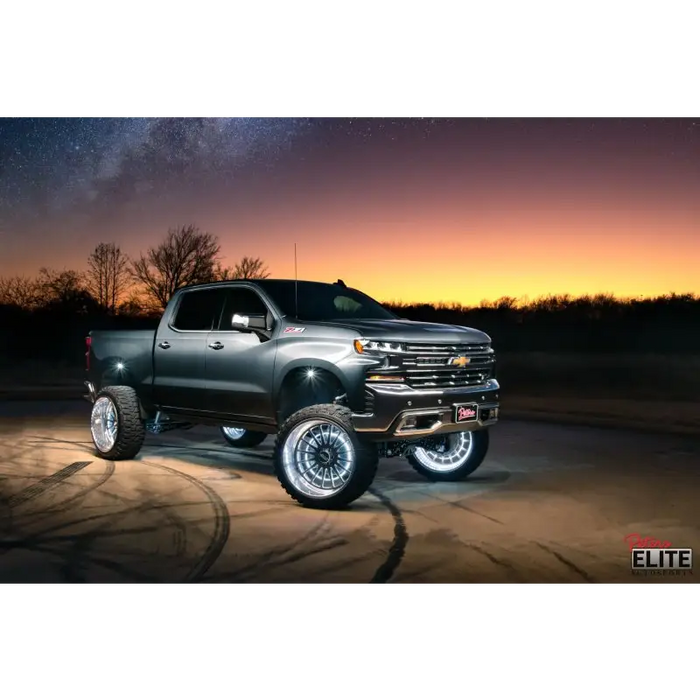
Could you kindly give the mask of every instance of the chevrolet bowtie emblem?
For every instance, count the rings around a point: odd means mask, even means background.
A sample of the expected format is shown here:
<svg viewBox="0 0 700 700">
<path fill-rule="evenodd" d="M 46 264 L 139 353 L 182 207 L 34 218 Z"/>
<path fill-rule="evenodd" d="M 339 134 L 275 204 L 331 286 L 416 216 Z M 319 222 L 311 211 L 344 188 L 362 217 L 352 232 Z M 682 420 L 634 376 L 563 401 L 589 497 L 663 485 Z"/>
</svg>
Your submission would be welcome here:
<svg viewBox="0 0 700 700">
<path fill-rule="evenodd" d="M 461 357 L 456 357 L 450 358 L 449 364 L 454 366 L 455 365 L 460 367 L 464 367 L 466 365 L 470 363 L 470 358 L 463 356 L 459 356 Z"/>
</svg>

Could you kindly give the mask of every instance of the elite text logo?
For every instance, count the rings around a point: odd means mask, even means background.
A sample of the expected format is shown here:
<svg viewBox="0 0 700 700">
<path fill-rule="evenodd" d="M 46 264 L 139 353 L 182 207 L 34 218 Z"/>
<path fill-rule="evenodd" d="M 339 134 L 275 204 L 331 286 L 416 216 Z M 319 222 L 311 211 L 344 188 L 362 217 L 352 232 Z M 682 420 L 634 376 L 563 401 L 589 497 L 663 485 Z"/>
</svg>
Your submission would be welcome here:
<svg viewBox="0 0 700 700">
<path fill-rule="evenodd" d="M 674 548 L 669 541 L 656 539 L 649 537 L 642 537 L 637 533 L 625 536 L 625 541 L 629 547 L 632 573 L 640 575 L 681 575 L 692 572 L 693 563 L 692 548 Z"/>
</svg>

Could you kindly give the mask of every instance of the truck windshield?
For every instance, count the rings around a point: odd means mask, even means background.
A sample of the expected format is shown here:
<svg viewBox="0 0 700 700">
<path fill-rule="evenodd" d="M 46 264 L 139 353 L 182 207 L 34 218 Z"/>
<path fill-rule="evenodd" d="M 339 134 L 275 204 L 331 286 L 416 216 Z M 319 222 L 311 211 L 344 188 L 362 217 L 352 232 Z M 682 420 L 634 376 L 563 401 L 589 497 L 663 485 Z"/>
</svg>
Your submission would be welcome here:
<svg viewBox="0 0 700 700">
<path fill-rule="evenodd" d="M 358 291 L 335 284 L 299 281 L 295 299 L 295 282 L 286 280 L 256 280 L 256 284 L 270 296 L 283 314 L 307 321 L 327 321 L 349 319 L 388 320 L 397 318 L 397 316 L 368 296 Z"/>
</svg>

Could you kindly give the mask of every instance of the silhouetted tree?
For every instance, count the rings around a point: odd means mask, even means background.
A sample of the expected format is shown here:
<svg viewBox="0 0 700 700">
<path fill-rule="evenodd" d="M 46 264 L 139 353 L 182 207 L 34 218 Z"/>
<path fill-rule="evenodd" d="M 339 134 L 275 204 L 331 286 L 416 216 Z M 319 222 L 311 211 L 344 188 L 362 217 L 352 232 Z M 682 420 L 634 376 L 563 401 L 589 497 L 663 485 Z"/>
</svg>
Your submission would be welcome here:
<svg viewBox="0 0 700 700">
<path fill-rule="evenodd" d="M 245 256 L 234 266 L 232 273 L 234 279 L 265 279 L 269 277 L 269 273 L 262 259 Z"/>
<path fill-rule="evenodd" d="M 82 296 L 85 291 L 84 279 L 80 272 L 72 269 L 67 269 L 60 271 L 49 268 L 41 267 L 39 273 L 37 283 L 42 302 L 45 304 L 60 303 L 69 303 Z"/>
<path fill-rule="evenodd" d="M 37 282 L 40 298 L 39 304 L 42 309 L 63 314 L 83 314 L 95 311 L 96 303 L 92 296 L 86 288 L 83 273 L 72 269 L 66 269 L 59 271 L 44 267 L 39 272 Z"/>
<path fill-rule="evenodd" d="M 218 262 L 214 270 L 214 278 L 218 281 L 230 280 L 235 279 L 234 267 L 224 267 Z"/>
<path fill-rule="evenodd" d="M 12 276 L 14 277 L 0 278 L 0 304 L 20 307 L 26 309 L 34 308 L 39 301 L 40 297 L 40 291 L 36 280 L 34 279 L 22 276 Z"/>
<path fill-rule="evenodd" d="M 127 290 L 131 279 L 128 258 L 115 243 L 99 243 L 88 257 L 88 269 L 85 275 L 86 288 L 99 305 L 111 313 L 116 311 L 119 302 Z"/>
<path fill-rule="evenodd" d="M 197 227 L 190 225 L 176 229 L 170 229 L 165 240 L 157 246 L 152 248 L 131 263 L 131 276 L 143 286 L 147 301 L 159 308 L 163 309 L 177 290 L 185 286 L 216 280 L 220 247 L 217 237 L 212 234 L 200 231 Z"/>
</svg>

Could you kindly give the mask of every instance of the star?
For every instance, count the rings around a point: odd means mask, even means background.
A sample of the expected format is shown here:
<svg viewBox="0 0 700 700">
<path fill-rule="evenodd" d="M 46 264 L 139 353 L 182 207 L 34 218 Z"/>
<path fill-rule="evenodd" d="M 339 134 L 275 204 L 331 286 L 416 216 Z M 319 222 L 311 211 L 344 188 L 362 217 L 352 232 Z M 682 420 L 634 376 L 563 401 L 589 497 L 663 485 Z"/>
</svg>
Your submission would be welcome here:
<svg viewBox="0 0 700 700">
<path fill-rule="evenodd" d="M 30 216 L 40 215 L 44 206 L 55 212 L 66 211 L 85 203 L 109 205 L 110 201 L 117 205 L 155 187 L 157 183 L 180 178 L 195 183 L 208 173 L 233 174 L 250 163 L 273 161 L 309 127 L 309 120 L 291 119 L 222 118 L 218 119 L 25 119 L 0 122 L 0 158 L 7 172 L 0 182 L 0 201 L 12 199 L 14 212 L 23 210 Z"/>
</svg>

